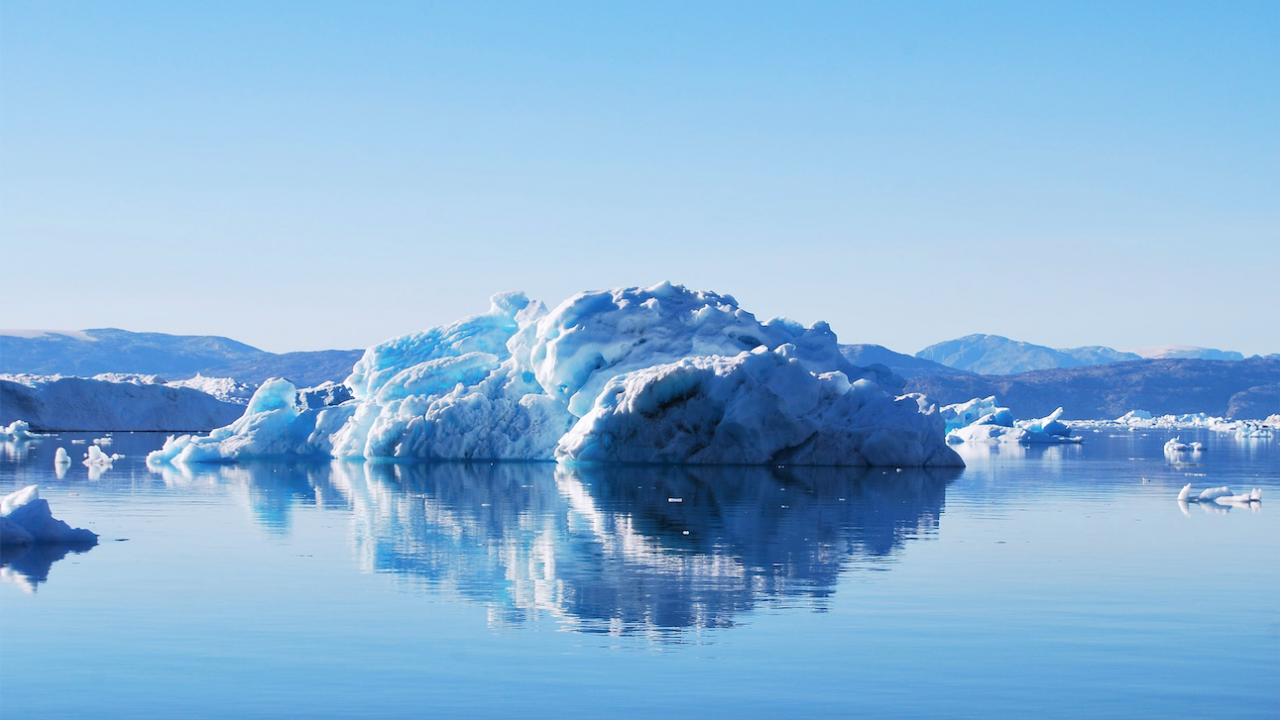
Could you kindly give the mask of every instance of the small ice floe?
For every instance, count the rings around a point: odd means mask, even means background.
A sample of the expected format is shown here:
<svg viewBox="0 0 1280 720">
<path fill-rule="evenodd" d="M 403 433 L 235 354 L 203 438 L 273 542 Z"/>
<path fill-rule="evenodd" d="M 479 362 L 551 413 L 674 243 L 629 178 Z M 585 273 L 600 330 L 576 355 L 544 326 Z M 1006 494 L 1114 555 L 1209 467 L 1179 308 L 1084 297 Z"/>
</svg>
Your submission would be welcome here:
<svg viewBox="0 0 1280 720">
<path fill-rule="evenodd" d="M 110 468 L 114 460 L 118 459 L 123 456 L 116 454 L 109 455 L 103 452 L 97 445 L 89 446 L 83 464 L 90 467 L 99 467 L 105 469 Z"/>
<path fill-rule="evenodd" d="M 1206 489 L 1197 495 L 1192 496 L 1192 485 L 1189 483 L 1182 488 L 1177 497 L 1177 501 L 1185 513 L 1188 504 L 1195 503 L 1204 505 L 1211 504 L 1239 507 L 1248 507 L 1261 502 L 1262 492 L 1261 488 L 1253 488 L 1249 493 L 1235 494 L 1226 486 Z"/>
<path fill-rule="evenodd" d="M 994 396 L 983 399 L 975 399 L 966 403 L 944 406 L 940 412 L 947 424 L 947 442 L 951 445 L 985 443 L 1048 444 L 1081 443 L 1084 438 L 1071 435 L 1071 429 L 1059 419 L 1064 411 L 1061 407 L 1046 417 L 1028 421 L 1016 421 L 1008 408 L 997 407 Z M 975 420 L 971 417 L 983 413 Z"/>
<path fill-rule="evenodd" d="M 30 432 L 30 427 L 27 422 L 19 420 L 15 420 L 7 426 L 0 426 L 0 441 L 9 442 L 23 442 L 40 436 Z"/>
<path fill-rule="evenodd" d="M 1183 443 L 1178 435 L 1164 444 L 1164 451 L 1167 456 L 1176 456 L 1182 453 L 1199 453 L 1204 451 L 1206 446 L 1200 442 Z"/>
<path fill-rule="evenodd" d="M 113 438 L 109 436 L 107 437 L 99 438 L 92 441 L 94 445 L 103 446 L 110 446 L 113 442 Z"/>
<path fill-rule="evenodd" d="M 47 500 L 39 498 L 37 486 L 32 485 L 5 496 L 0 503 L 0 547 L 59 543 L 88 545 L 97 544 L 97 535 L 89 530 L 73 528 L 52 516 Z"/>
<path fill-rule="evenodd" d="M 70 465 L 72 461 L 65 448 L 59 446 L 56 451 L 54 460 L 55 466 L 63 466 Z"/>
</svg>

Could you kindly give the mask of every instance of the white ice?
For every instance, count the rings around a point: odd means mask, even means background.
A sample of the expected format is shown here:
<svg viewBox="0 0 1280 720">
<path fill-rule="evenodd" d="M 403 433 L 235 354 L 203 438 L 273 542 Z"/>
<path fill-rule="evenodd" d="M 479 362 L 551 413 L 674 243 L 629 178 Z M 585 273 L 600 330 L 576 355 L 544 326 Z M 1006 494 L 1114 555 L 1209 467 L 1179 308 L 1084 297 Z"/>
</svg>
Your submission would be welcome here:
<svg viewBox="0 0 1280 720">
<path fill-rule="evenodd" d="M 13 442 L 23 442 L 39 436 L 30 431 L 30 426 L 27 422 L 20 420 L 15 420 L 7 426 L 0 426 L 0 441 Z"/>
<path fill-rule="evenodd" d="M 96 467 L 104 469 L 110 468 L 113 462 L 121 457 L 118 453 L 109 455 L 102 451 L 98 445 L 89 445 L 87 451 L 83 464 L 90 467 Z"/>
<path fill-rule="evenodd" d="M 1223 505 L 1246 505 L 1252 503 L 1260 503 L 1262 495 L 1262 489 L 1253 487 L 1249 493 L 1235 494 L 1227 486 L 1223 486 L 1207 489 L 1193 497 L 1192 485 L 1189 483 L 1182 488 L 1177 497 L 1178 503 L 1215 503 Z"/>
<path fill-rule="evenodd" d="M 1014 423 L 1013 415 L 1008 408 L 999 407 L 995 395 L 980 399 L 975 398 L 966 402 L 943 406 L 939 411 L 946 424 L 946 431 L 950 432 L 974 424 L 986 424 L 1007 427 L 1013 427 Z"/>
<path fill-rule="evenodd" d="M 1061 444 L 1082 442 L 1082 438 L 1071 436 L 1071 429 L 1059 419 L 1064 411 L 1061 407 L 1046 417 L 1029 421 L 1016 421 L 1008 408 L 999 407 L 995 395 L 943 407 L 941 413 L 947 423 L 947 442 L 951 444 L 985 444 L 989 443 L 1034 444 Z"/>
<path fill-rule="evenodd" d="M 37 486 L 30 485 L 6 496 L 0 502 L 0 545 L 4 546 L 49 543 L 95 543 L 98 536 L 89 530 L 72 528 L 64 522 L 53 517 L 46 500 L 39 498 Z"/>
<path fill-rule="evenodd" d="M 835 335 L 824 322 L 808 328 L 783 318 L 760 322 L 729 297 L 664 283 L 650 288 L 630 288 L 580 293 L 550 311 L 518 292 L 495 295 L 489 312 L 369 347 L 345 382 L 354 399 L 336 406 L 300 408 L 296 388 L 282 380 L 270 381 L 260 388 L 241 419 L 208 435 L 174 437 L 148 458 L 151 463 L 221 461 L 276 454 L 326 455 L 355 458 L 508 459 L 546 460 L 604 454 L 597 440 L 620 426 L 633 429 L 640 419 L 627 417 L 635 403 L 612 403 L 621 392 L 652 393 L 671 384 L 667 367 L 700 357 L 699 391 L 714 389 L 734 405 L 730 419 L 765 412 L 753 403 L 776 403 L 777 392 L 753 392 L 762 381 L 760 363 L 781 363 L 794 368 L 777 375 L 797 378 L 786 390 L 843 395 L 834 390 L 864 380 L 895 400 L 902 391 L 903 380 L 885 369 L 856 368 L 841 356 Z M 918 465 L 929 460 L 943 433 L 936 412 L 911 398 L 900 403 L 905 410 L 878 416 L 898 431 L 930 440 L 917 445 L 888 443 L 862 460 L 876 464 Z M 798 410 L 787 417 L 823 437 L 839 422 L 853 423 L 840 432 L 874 434 L 851 414 L 826 416 L 816 405 Z M 730 433 L 729 424 L 711 452 L 693 443 L 684 445 L 689 454 L 707 458 L 747 453 L 747 448 L 728 449 L 747 437 Z M 662 407 L 664 419 L 706 412 L 691 385 L 689 397 L 672 395 Z M 691 458 L 664 444 L 660 461 L 688 462 Z M 805 457 L 829 464 L 855 457 L 844 450 L 839 460 L 812 452 Z M 747 361 L 743 354 L 757 349 L 763 360 Z M 940 452 L 934 461 L 960 462 Z M 616 379 L 635 372 L 630 385 Z"/>
</svg>

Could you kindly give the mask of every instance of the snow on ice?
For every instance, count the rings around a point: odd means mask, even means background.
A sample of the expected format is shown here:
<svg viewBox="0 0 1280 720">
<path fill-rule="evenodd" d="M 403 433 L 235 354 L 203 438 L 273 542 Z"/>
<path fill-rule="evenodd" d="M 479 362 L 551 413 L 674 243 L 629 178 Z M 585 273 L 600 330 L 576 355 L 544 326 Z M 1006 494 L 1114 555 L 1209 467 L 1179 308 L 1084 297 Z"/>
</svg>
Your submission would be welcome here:
<svg viewBox="0 0 1280 720">
<path fill-rule="evenodd" d="M 369 347 L 344 384 L 353 399 L 321 408 L 299 399 L 297 390 L 283 379 L 260 386 L 240 419 L 207 435 L 175 437 L 148 458 L 151 463 L 211 462 L 272 455 L 326 455 L 353 458 L 489 459 L 884 465 L 962 465 L 959 457 L 943 442 L 945 423 L 935 407 L 916 395 L 902 395 L 903 380 L 883 367 L 857 368 L 842 357 L 831 328 L 820 322 L 808 328 L 784 318 L 760 322 L 729 296 L 666 284 L 580 293 L 550 311 L 518 292 L 494 295 L 489 312 Z"/>
</svg>

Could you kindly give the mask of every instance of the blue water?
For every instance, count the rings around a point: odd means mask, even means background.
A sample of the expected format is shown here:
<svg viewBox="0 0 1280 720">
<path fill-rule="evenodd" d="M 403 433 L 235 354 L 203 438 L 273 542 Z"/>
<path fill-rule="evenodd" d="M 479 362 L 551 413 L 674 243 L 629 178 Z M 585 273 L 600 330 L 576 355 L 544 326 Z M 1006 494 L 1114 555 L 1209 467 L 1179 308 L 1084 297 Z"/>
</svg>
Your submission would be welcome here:
<svg viewBox="0 0 1280 720">
<path fill-rule="evenodd" d="M 266 463 L 155 473 L 141 459 L 164 438 L 116 433 L 110 450 L 127 455 L 95 479 L 79 464 L 56 479 L 51 458 L 59 444 L 81 458 L 88 435 L 68 434 L 2 450 L 0 491 L 37 483 L 58 517 L 100 533 L 100 545 L 80 554 L 7 557 L 0 592 L 0 717 L 17 718 L 495 717 L 1276 718 L 1280 712 L 1280 512 L 1280 443 L 1183 432 L 1210 445 L 1208 451 L 1177 466 L 1163 458 L 1164 433 L 1088 433 L 1081 447 L 1001 448 L 969 453 L 963 473 L 791 469 L 567 468 L 544 464 L 438 464 Z M 1173 498 L 1184 483 L 1265 489 L 1263 503 L 1253 509 L 1179 507 Z"/>
</svg>

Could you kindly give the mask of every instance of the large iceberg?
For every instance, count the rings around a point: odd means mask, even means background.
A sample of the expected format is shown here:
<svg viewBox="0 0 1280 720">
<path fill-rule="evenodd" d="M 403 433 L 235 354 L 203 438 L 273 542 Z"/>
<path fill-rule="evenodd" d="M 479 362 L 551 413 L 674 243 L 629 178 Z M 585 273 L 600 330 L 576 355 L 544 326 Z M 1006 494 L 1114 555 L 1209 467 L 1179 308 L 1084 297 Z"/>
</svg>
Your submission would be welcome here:
<svg viewBox="0 0 1280 720">
<path fill-rule="evenodd" d="M 729 296 L 664 283 L 650 288 L 629 288 L 579 293 L 552 310 L 518 292 L 495 295 L 489 312 L 369 347 L 344 383 L 353 399 L 335 406 L 312 408 L 286 380 L 264 382 L 240 419 L 207 435 L 174 437 L 148 458 L 151 463 L 228 461 L 270 455 L 327 455 L 346 458 L 577 460 L 686 463 L 778 463 L 826 465 L 957 466 L 963 462 L 944 442 L 944 422 L 934 406 L 918 395 L 902 395 L 903 379 L 881 366 L 859 369 L 843 358 L 832 330 L 822 321 L 808 328 L 784 318 L 760 322 Z"/>
</svg>

